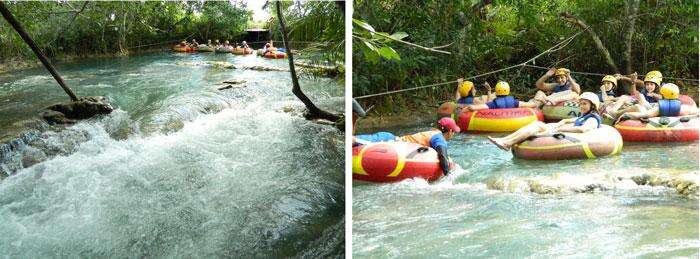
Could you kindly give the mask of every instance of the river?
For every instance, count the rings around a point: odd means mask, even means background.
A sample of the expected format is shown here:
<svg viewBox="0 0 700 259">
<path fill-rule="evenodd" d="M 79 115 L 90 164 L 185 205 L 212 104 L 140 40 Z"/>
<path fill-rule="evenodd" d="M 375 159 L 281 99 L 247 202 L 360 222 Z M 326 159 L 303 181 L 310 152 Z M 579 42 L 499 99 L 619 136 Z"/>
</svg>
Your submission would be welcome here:
<svg viewBox="0 0 700 259">
<path fill-rule="evenodd" d="M 289 72 L 212 67 L 210 62 L 228 62 L 236 66 L 260 66 L 288 69 L 287 60 L 267 60 L 254 55 L 244 56 L 211 53 L 185 54 L 164 52 L 130 57 L 89 59 L 58 65 L 58 71 L 79 96 L 106 95 L 118 109 L 109 115 L 83 121 L 69 127 L 56 129 L 45 125 L 33 125 L 23 136 L 0 148 L 0 171 L 7 176 L 0 182 L 0 250 L 3 256 L 29 258 L 52 257 L 237 257 L 334 256 L 344 255 L 344 240 L 343 135 L 335 127 L 307 121 L 299 114 L 304 105 L 292 95 Z M 25 131 L 23 121 L 34 117 L 42 107 L 68 99 L 43 67 L 0 74 L 0 132 Z M 303 77 L 301 81 L 302 88 L 320 107 L 337 112 L 343 111 L 343 85 L 333 79 Z M 218 91 L 221 81 L 245 80 L 244 87 Z"/>
<path fill-rule="evenodd" d="M 459 133 L 450 141 L 449 154 L 462 169 L 433 183 L 418 179 L 412 179 L 393 184 L 372 184 L 355 181 L 353 185 L 353 254 L 355 258 L 444 257 L 451 258 L 474 257 L 528 258 L 589 257 L 681 257 L 698 258 L 700 245 L 698 238 L 698 144 L 668 143 L 664 144 L 626 143 L 620 156 L 586 160 L 548 161 L 531 161 L 513 158 L 511 153 L 501 151 L 480 134 Z M 397 134 L 406 134 L 426 130 L 425 125 L 387 129 Z"/>
</svg>

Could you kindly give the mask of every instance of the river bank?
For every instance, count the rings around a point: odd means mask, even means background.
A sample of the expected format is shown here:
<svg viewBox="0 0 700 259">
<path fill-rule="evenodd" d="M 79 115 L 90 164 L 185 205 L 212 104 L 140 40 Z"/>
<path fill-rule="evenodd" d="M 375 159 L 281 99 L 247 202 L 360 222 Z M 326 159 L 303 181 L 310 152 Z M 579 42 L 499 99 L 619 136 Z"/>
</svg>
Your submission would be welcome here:
<svg viewBox="0 0 700 259">
<path fill-rule="evenodd" d="M 55 66 L 65 63 L 74 62 L 94 58 L 109 58 L 131 56 L 140 55 L 168 50 L 171 48 L 167 46 L 153 46 L 146 48 L 136 48 L 126 53 L 117 52 L 104 54 L 100 53 L 74 54 L 63 54 L 49 59 Z M 14 57 L 10 59 L 0 61 L 0 75 L 15 71 L 35 68 L 43 66 L 42 64 L 36 56 L 31 56 L 31 58 L 19 57 Z"/>
</svg>

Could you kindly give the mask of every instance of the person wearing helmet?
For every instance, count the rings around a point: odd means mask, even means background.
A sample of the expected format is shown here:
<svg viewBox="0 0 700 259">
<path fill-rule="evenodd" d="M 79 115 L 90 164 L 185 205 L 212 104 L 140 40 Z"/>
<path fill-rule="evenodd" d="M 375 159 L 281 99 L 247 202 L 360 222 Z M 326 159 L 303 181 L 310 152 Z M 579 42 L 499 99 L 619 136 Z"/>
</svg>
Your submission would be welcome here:
<svg viewBox="0 0 700 259">
<path fill-rule="evenodd" d="M 638 100 L 645 108 L 650 109 L 652 104 L 656 104 L 659 99 L 663 99 L 661 95 L 653 92 L 662 84 L 663 78 L 661 71 L 651 71 L 646 74 L 643 81 L 637 79 L 636 72 L 628 77 L 620 75 L 616 75 L 617 80 L 625 81 L 631 83 L 635 85 L 632 89 L 631 95 L 637 98 Z M 637 88 L 641 88 L 641 90 L 637 92 Z"/>
<path fill-rule="evenodd" d="M 269 42 L 265 44 L 263 50 L 264 48 L 264 53 L 275 51 L 278 49 L 273 46 L 273 40 L 270 40 Z"/>
<path fill-rule="evenodd" d="M 242 41 L 242 47 L 246 49 L 250 48 L 249 47 L 246 41 Z"/>
<path fill-rule="evenodd" d="M 495 95 L 491 91 L 490 85 L 485 81 L 484 86 L 487 90 L 488 94 L 483 96 L 477 96 L 473 81 L 464 81 L 462 78 L 458 79 L 458 84 L 457 89 L 455 95 L 456 103 L 459 107 L 463 107 L 470 104 L 478 104 L 487 102 L 490 100 L 495 99 Z"/>
<path fill-rule="evenodd" d="M 438 122 L 438 127 L 431 130 L 403 136 L 397 137 L 388 132 L 380 132 L 373 134 L 353 136 L 353 145 L 370 143 L 375 142 L 400 141 L 414 143 L 435 149 L 438 153 L 438 157 L 441 169 L 445 175 L 449 174 L 450 168 L 449 158 L 447 149 L 448 145 L 447 141 L 451 139 L 455 134 L 461 131 L 454 120 L 450 118 L 441 118 Z"/>
<path fill-rule="evenodd" d="M 605 75 L 601 81 L 601 88 L 600 86 L 601 93 L 597 95 L 599 96 L 599 100 L 601 103 L 614 101 L 618 98 L 615 91 L 617 87 L 617 80 L 614 76 L 610 75 Z"/>
<path fill-rule="evenodd" d="M 536 87 L 539 89 L 533 100 L 536 101 L 541 105 L 548 104 L 548 103 L 553 105 L 560 102 L 575 99 L 581 91 L 580 86 L 570 75 L 570 70 L 563 68 L 556 69 L 551 67 L 536 83 Z M 545 83 L 551 76 L 555 76 L 555 83 Z M 552 93 L 548 95 L 547 93 Z"/>
<path fill-rule="evenodd" d="M 671 117 L 693 115 L 698 114 L 698 109 L 693 105 L 683 105 L 678 98 L 679 98 L 679 87 L 672 83 L 667 83 L 662 85 L 659 92 L 663 98 L 657 101 L 658 105 L 653 106 L 651 109 L 639 112 L 628 112 L 621 115 L 619 120 L 635 119 L 657 117 Z"/>
<path fill-rule="evenodd" d="M 601 119 L 597 112 L 600 107 L 599 99 L 597 95 L 591 92 L 584 92 L 579 97 L 579 103 L 581 116 L 574 118 L 564 119 L 556 123 L 552 123 L 546 124 L 540 121 L 535 121 L 507 136 L 499 138 L 487 137 L 491 142 L 503 150 L 509 151 L 512 146 L 528 139 L 529 137 L 539 135 L 549 135 L 561 132 L 571 132 L 580 133 L 599 128 L 601 124 Z"/>
<path fill-rule="evenodd" d="M 218 39 L 216 41 L 215 39 L 214 46 L 216 48 L 217 48 L 221 47 L 221 45 Z"/>
<path fill-rule="evenodd" d="M 508 83 L 504 81 L 499 81 L 496 85 L 495 90 L 496 94 L 496 98 L 484 104 L 475 104 L 466 106 L 467 109 L 473 111 L 488 109 L 502 109 L 511 108 L 528 107 L 533 108 L 538 107 L 536 103 L 518 101 L 517 99 L 510 95 L 510 88 Z"/>
</svg>

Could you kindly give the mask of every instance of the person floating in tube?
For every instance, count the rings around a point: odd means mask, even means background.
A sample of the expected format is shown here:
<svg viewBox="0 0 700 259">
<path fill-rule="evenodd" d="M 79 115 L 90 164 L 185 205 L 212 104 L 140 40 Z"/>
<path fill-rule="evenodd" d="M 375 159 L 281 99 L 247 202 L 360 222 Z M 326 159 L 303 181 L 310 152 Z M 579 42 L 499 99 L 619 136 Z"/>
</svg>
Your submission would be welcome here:
<svg viewBox="0 0 700 259">
<path fill-rule="evenodd" d="M 499 138 L 487 137 L 491 142 L 503 150 L 509 151 L 512 146 L 528 139 L 529 137 L 539 135 L 549 135 L 561 132 L 569 132 L 580 133 L 599 128 L 601 124 L 601 118 L 598 114 L 598 110 L 600 105 L 599 98 L 597 95 L 591 92 L 585 92 L 579 96 L 579 101 L 581 116 L 574 118 L 564 119 L 556 123 L 552 123 L 546 124 L 540 121 L 535 121 L 507 136 Z"/>
<path fill-rule="evenodd" d="M 353 146 L 360 144 L 364 144 L 376 142 L 399 141 L 414 143 L 424 146 L 434 148 L 437 152 L 440 166 L 444 174 L 447 175 L 450 173 L 450 164 L 448 152 L 448 145 L 447 141 L 451 139 L 455 134 L 461 131 L 454 120 L 450 118 L 441 118 L 438 122 L 438 128 L 409 135 L 398 137 L 388 132 L 378 132 L 374 134 L 358 135 L 353 137 Z"/>
<path fill-rule="evenodd" d="M 550 68 L 536 83 L 536 85 L 539 90 L 536 94 L 533 100 L 539 103 L 539 107 L 548 104 L 555 105 L 560 102 L 575 99 L 581 91 L 580 86 L 570 75 L 570 70 L 565 68 L 558 68 L 560 69 Z M 552 76 L 555 76 L 555 83 L 546 83 L 546 80 Z M 548 95 L 544 92 L 549 92 L 552 94 Z"/>
<path fill-rule="evenodd" d="M 637 119 L 655 117 L 672 117 L 694 115 L 698 115 L 698 108 L 692 105 L 682 105 L 679 99 L 679 90 L 678 86 L 672 83 L 667 83 L 662 85 L 659 91 L 662 97 L 663 98 L 657 101 L 658 105 L 653 106 L 651 109 L 640 112 L 631 112 L 625 113 L 620 116 L 619 120 Z"/>
<path fill-rule="evenodd" d="M 532 108 L 536 108 L 538 105 L 535 103 L 527 102 L 523 102 L 518 100 L 510 95 L 510 88 L 508 83 L 504 81 L 499 81 L 496 85 L 495 90 L 496 94 L 496 98 L 490 101 L 483 104 L 474 104 L 465 106 L 468 110 L 473 111 L 488 109 L 495 109 L 518 108 L 525 108 L 527 107 Z"/>
<path fill-rule="evenodd" d="M 455 101 L 457 105 L 461 108 L 467 105 L 476 104 L 482 104 L 487 102 L 496 98 L 496 96 L 492 94 L 490 85 L 485 81 L 484 86 L 487 90 L 487 95 L 477 96 L 477 95 L 474 83 L 470 81 L 464 81 L 461 77 L 458 81 L 458 86 L 455 95 Z"/>
</svg>

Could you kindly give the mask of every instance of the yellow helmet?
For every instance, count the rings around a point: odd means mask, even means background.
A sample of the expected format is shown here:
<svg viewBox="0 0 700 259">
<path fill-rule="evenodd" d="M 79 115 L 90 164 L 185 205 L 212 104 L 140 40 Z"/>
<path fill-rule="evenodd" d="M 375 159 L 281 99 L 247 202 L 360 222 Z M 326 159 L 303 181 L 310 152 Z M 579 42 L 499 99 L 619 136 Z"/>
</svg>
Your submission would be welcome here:
<svg viewBox="0 0 700 259">
<path fill-rule="evenodd" d="M 583 92 L 579 97 L 579 99 L 584 99 L 590 101 L 593 105 L 596 111 L 599 110 L 600 103 L 598 95 L 594 94 L 596 93 L 588 92 Z"/>
<path fill-rule="evenodd" d="M 646 74 L 646 77 L 658 77 L 663 78 L 662 73 L 660 71 L 656 70 L 652 71 L 651 71 Z"/>
<path fill-rule="evenodd" d="M 659 91 L 663 98 L 664 99 L 678 99 L 679 95 L 679 89 L 677 85 L 672 83 L 667 83 L 663 85 L 662 85 Z"/>
<path fill-rule="evenodd" d="M 570 70 L 565 68 L 560 68 L 556 70 L 555 75 L 556 76 L 565 76 L 570 73 Z"/>
<path fill-rule="evenodd" d="M 461 97 L 467 97 L 472 90 L 474 86 L 473 82 L 469 81 L 465 81 L 459 86 L 458 90 Z"/>
<path fill-rule="evenodd" d="M 501 96 L 509 95 L 510 93 L 510 88 L 508 83 L 504 81 L 500 81 L 496 84 L 495 89 L 496 95 Z"/>
<path fill-rule="evenodd" d="M 661 72 L 654 70 L 656 71 L 651 71 L 647 73 L 644 79 L 644 82 L 652 82 L 656 84 L 658 86 L 660 86 L 663 78 Z"/>
<path fill-rule="evenodd" d="M 603 77 L 602 82 L 603 82 L 607 81 L 612 83 L 615 86 L 617 86 L 617 80 L 614 76 L 610 75 L 607 75 Z"/>
</svg>

